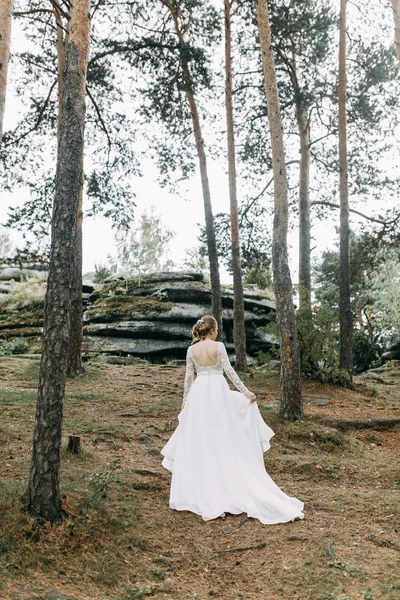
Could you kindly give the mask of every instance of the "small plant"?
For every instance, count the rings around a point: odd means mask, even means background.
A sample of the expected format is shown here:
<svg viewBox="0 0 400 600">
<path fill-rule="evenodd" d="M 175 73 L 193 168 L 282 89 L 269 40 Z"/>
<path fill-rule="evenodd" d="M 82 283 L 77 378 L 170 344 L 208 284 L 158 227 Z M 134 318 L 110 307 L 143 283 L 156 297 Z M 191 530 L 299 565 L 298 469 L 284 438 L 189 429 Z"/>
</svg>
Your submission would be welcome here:
<svg viewBox="0 0 400 600">
<path fill-rule="evenodd" d="M 79 517 L 69 525 L 68 529 L 72 535 L 81 525 L 87 522 L 87 513 L 92 509 L 98 507 L 101 502 L 107 498 L 109 486 L 114 482 L 118 482 L 114 475 L 117 470 L 121 468 L 119 458 L 111 463 L 109 468 L 105 472 L 95 473 L 89 476 L 89 480 L 92 485 L 92 493 L 87 499 L 81 510 Z"/>
<path fill-rule="evenodd" d="M 368 590 L 362 590 L 361 592 L 361 596 L 366 600 L 374 600 L 374 598 L 373 594 L 370 589 L 366 589 Z"/>
<path fill-rule="evenodd" d="M 339 569 L 343 572 L 348 574 L 352 577 L 354 577 L 356 573 L 356 572 L 355 568 L 351 565 L 347 563 L 340 561 L 335 560 L 328 563 L 328 566 Z"/>
<path fill-rule="evenodd" d="M 12 281 L 9 293 L 0 299 L 0 309 L 13 310 L 23 308 L 38 303 L 43 303 L 45 298 L 46 288 L 47 283 L 45 279 L 40 277 L 32 277 L 18 282 Z"/>
<path fill-rule="evenodd" d="M 28 343 L 23 339 L 15 340 L 10 341 L 0 340 L 0 356 L 8 356 L 18 354 L 23 354 L 28 351 L 29 347 Z"/>
</svg>

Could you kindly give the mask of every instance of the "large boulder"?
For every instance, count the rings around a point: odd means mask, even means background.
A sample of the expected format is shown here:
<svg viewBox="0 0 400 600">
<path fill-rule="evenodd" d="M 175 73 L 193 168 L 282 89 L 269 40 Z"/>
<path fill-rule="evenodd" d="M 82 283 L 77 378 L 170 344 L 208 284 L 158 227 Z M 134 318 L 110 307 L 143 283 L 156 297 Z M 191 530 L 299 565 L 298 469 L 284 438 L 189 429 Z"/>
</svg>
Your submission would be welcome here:
<svg viewBox="0 0 400 600">
<path fill-rule="evenodd" d="M 388 348 L 388 350 L 383 354 L 382 355 L 382 359 L 385 360 L 400 360 L 400 342 L 397 342 Z"/>
</svg>

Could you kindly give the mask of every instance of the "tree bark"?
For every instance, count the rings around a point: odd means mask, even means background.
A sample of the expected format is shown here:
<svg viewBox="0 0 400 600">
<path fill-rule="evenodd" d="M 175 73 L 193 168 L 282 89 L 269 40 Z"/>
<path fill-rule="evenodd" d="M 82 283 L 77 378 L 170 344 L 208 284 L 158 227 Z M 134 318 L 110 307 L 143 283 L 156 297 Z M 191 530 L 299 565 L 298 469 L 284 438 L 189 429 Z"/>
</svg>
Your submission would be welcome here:
<svg viewBox="0 0 400 600">
<path fill-rule="evenodd" d="M 54 0 L 55 7 L 54 11 L 56 23 L 56 43 L 58 67 L 58 110 L 57 131 L 58 141 L 60 137 L 62 106 L 63 87 L 64 79 L 65 63 L 66 39 L 64 39 L 64 28 L 58 0 Z"/>
<path fill-rule="evenodd" d="M 52 521 L 59 520 L 63 515 L 60 498 L 59 475 L 62 419 L 68 351 L 73 267 L 72 257 L 75 249 L 75 237 L 82 166 L 85 112 L 85 91 L 90 32 L 90 0 L 74 0 L 71 7 L 69 36 L 66 46 L 66 61 L 64 77 L 60 134 L 58 149 L 55 194 L 52 221 L 52 236 L 49 273 L 45 304 L 44 325 L 36 417 L 29 482 L 26 496 L 27 508 L 31 514 Z"/>
<path fill-rule="evenodd" d="M 299 292 L 300 308 L 303 316 L 308 316 L 311 322 L 311 233 L 310 212 L 309 189 L 310 151 L 310 132 L 308 116 L 306 109 L 302 106 L 301 102 L 297 102 L 296 107 L 296 115 L 300 139 L 300 164 L 299 187 Z"/>
<path fill-rule="evenodd" d="M 400 0 L 392 0 L 392 5 L 394 17 L 395 35 L 395 43 L 397 56 L 400 64 Z"/>
<path fill-rule="evenodd" d="M 245 370 L 247 366 L 246 351 L 246 334 L 245 329 L 243 285 L 241 265 L 238 213 L 236 169 L 234 128 L 232 84 L 231 26 L 231 0 L 224 0 L 225 32 L 225 73 L 226 77 L 225 86 L 227 134 L 229 187 L 232 255 L 232 262 L 234 297 L 234 341 L 236 360 L 235 367 L 239 370 Z"/>
<path fill-rule="evenodd" d="M 83 215 L 82 211 L 83 191 L 83 163 L 82 166 L 81 177 L 79 191 L 78 209 L 76 225 L 75 240 L 75 249 L 73 259 L 74 266 L 73 273 L 70 324 L 67 375 L 69 377 L 75 377 L 83 373 L 84 369 L 82 361 L 83 322 L 82 283 L 82 263 L 83 259 L 82 250 L 82 225 Z"/>
<path fill-rule="evenodd" d="M 256 0 L 257 17 L 260 39 L 266 98 L 268 107 L 268 117 L 271 140 L 274 181 L 274 218 L 273 241 L 273 266 L 277 311 L 277 320 L 279 331 L 281 359 L 281 400 L 280 415 L 290 420 L 302 419 L 303 411 L 301 388 L 301 376 L 298 338 L 292 292 L 292 284 L 288 262 L 287 247 L 288 213 L 288 200 L 282 124 L 280 110 L 268 12 L 268 5 L 266 0 Z"/>
<path fill-rule="evenodd" d="M 83 163 L 82 165 L 82 174 L 79 191 L 79 199 L 75 239 L 75 250 L 73 258 L 74 264 L 74 274 L 72 286 L 71 311 L 70 332 L 69 341 L 68 358 L 67 377 L 73 377 L 82 374 L 84 371 L 82 360 L 83 320 L 82 289 L 82 226 L 83 180 Z M 62 98 L 64 81 L 65 59 L 65 50 L 68 37 L 68 22 L 64 27 L 58 0 L 54 0 L 55 7 L 54 9 L 57 31 L 56 45 L 57 49 L 58 65 L 58 127 L 57 129 L 58 141 L 60 137 L 60 133 L 62 109 Z"/>
<path fill-rule="evenodd" d="M 10 52 L 11 28 L 13 8 L 13 0 L 0 0 L 0 148 L 2 142 L 6 95 L 8 67 Z"/>
<path fill-rule="evenodd" d="M 352 380 L 353 356 L 353 319 L 350 298 L 350 238 L 349 215 L 348 175 L 347 152 L 347 126 L 346 103 L 346 16 L 347 0 L 341 0 L 340 9 L 339 56 L 338 106 L 339 110 L 338 120 L 339 142 L 339 164 L 340 178 L 339 182 L 340 196 L 340 286 L 339 309 L 340 335 L 340 365 L 350 385 Z"/>
<path fill-rule="evenodd" d="M 193 91 L 193 83 L 189 65 L 188 54 L 184 37 L 179 24 L 179 17 L 177 11 L 172 4 L 165 0 L 161 0 L 171 13 L 173 20 L 180 47 L 180 57 L 186 96 L 189 104 L 191 113 L 196 146 L 198 157 L 202 188 L 205 216 L 207 241 L 210 269 L 212 308 L 213 315 L 218 324 L 219 334 L 219 339 L 222 339 L 222 309 L 221 290 L 218 259 L 211 199 L 204 142 L 201 129 L 199 114 Z"/>
</svg>

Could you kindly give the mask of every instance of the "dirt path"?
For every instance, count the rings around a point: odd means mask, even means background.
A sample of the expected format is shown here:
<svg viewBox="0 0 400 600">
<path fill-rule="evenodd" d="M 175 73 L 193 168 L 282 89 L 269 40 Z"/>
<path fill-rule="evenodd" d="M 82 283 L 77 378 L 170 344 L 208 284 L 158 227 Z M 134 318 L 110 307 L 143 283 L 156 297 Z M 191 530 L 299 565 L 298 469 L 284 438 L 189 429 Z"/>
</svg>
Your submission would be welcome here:
<svg viewBox="0 0 400 600">
<path fill-rule="evenodd" d="M 62 460 L 62 485 L 65 507 L 70 516 L 64 523 L 52 527 L 40 526 L 23 512 L 18 499 L 26 484 L 35 407 L 37 362 L 4 358 L 0 360 L 0 456 L 1 462 L 0 515 L 0 598 L 6 600 L 79 600 L 153 598 L 247 600 L 346 600 L 394 600 L 400 597 L 399 559 L 400 477 L 398 470 L 399 426 L 387 431 L 349 431 L 336 439 L 331 429 L 308 421 L 287 425 L 277 417 L 275 407 L 279 393 L 278 379 L 257 372 L 247 378 L 247 385 L 258 394 L 260 411 L 276 433 L 271 449 L 265 456 L 266 468 L 281 488 L 305 501 L 305 521 L 266 527 L 242 514 L 206 523 L 189 512 L 176 513 L 168 508 L 170 474 L 161 467 L 160 450 L 177 424 L 184 369 L 159 366 L 146 367 L 91 364 L 83 377 L 68 383 L 65 411 L 64 433 L 81 435 L 83 452 L 79 457 L 68 456 L 64 449 Z M 312 382 L 304 383 L 307 414 L 353 418 L 390 417 L 400 415 L 400 388 L 386 381 L 400 381 L 396 372 L 379 374 L 383 381 L 359 380 L 355 392 Z M 112 475 L 113 480 L 100 491 L 115 460 L 121 466 Z"/>
</svg>

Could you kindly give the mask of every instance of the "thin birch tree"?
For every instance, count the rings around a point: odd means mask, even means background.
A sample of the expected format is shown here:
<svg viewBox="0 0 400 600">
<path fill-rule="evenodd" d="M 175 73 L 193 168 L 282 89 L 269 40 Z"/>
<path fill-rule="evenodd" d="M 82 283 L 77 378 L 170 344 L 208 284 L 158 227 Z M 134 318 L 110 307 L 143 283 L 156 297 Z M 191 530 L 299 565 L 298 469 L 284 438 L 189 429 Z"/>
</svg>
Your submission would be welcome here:
<svg viewBox="0 0 400 600">
<path fill-rule="evenodd" d="M 233 282 L 234 296 L 234 341 L 236 360 L 235 366 L 239 370 L 245 370 L 247 365 L 246 354 L 246 340 L 243 285 L 241 263 L 238 212 L 236 166 L 234 125 L 233 108 L 232 73 L 231 8 L 232 4 L 231 0 L 224 0 L 225 46 L 225 90 L 228 160 L 231 234 Z"/>
<path fill-rule="evenodd" d="M 71 5 L 68 38 L 65 45 L 65 66 L 62 97 L 62 105 L 57 160 L 56 184 L 52 220 L 52 233 L 50 263 L 45 305 L 44 323 L 36 418 L 29 482 L 26 497 L 27 510 L 34 516 L 39 516 L 49 521 L 56 521 L 62 518 L 59 477 L 63 404 L 68 357 L 71 301 L 74 265 L 71 259 L 75 250 L 75 239 L 84 146 L 85 101 L 86 79 L 90 34 L 90 0 L 74 0 Z"/>
<path fill-rule="evenodd" d="M 0 147 L 2 142 L 5 107 L 7 84 L 8 67 L 10 52 L 11 30 L 13 7 L 13 0 L 0 0 Z"/>
<path fill-rule="evenodd" d="M 350 238 L 349 215 L 348 169 L 347 150 L 347 124 L 346 103 L 347 87 L 346 64 L 346 18 L 347 0 L 341 0 L 340 5 L 339 38 L 339 66 L 338 99 L 339 167 L 340 222 L 340 286 L 339 309 L 340 337 L 340 366 L 349 385 L 351 385 L 352 376 L 354 345 L 353 334 L 353 317 L 351 309 L 350 282 Z"/>
<path fill-rule="evenodd" d="M 266 99 L 268 108 L 268 118 L 271 141 L 274 182 L 274 214 L 273 237 L 273 271 L 277 311 L 277 322 L 279 330 L 281 361 L 281 401 L 280 412 L 283 417 L 292 420 L 301 419 L 303 415 L 299 347 L 295 313 L 293 301 L 291 276 L 288 261 L 287 242 L 288 220 L 288 190 L 283 139 L 283 132 L 270 28 L 267 0 L 256 0 L 257 18 L 260 40 Z"/>
</svg>

